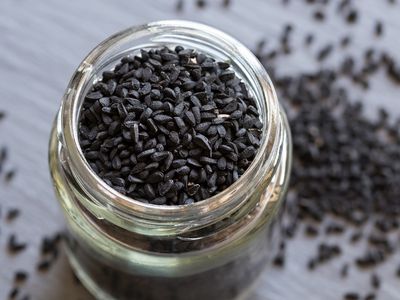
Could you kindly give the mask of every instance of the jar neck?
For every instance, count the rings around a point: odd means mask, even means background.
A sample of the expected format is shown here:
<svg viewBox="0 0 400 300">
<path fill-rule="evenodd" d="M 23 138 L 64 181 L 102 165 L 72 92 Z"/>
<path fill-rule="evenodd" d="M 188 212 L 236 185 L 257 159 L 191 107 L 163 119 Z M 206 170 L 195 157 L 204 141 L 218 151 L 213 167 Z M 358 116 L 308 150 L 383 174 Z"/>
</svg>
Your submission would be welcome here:
<svg viewBox="0 0 400 300">
<path fill-rule="evenodd" d="M 271 181 L 281 158 L 284 127 L 279 105 L 273 86 L 264 68 L 251 52 L 236 40 L 213 28 L 201 24 L 182 21 L 162 21 L 128 29 L 113 36 L 96 47 L 83 61 L 73 76 L 64 97 L 57 124 L 61 146 L 60 151 L 66 160 L 63 166 L 65 173 L 70 175 L 68 180 L 75 182 L 74 187 L 77 200 L 97 217 L 102 218 L 125 228 L 133 226 L 134 230 L 147 232 L 151 229 L 163 234 L 175 231 L 185 231 L 205 227 L 242 210 L 247 210 L 255 207 L 261 198 L 253 196 L 262 192 Z M 90 167 L 86 161 L 79 145 L 77 129 L 80 109 L 87 89 L 96 79 L 103 69 L 112 66 L 124 55 L 137 51 L 145 46 L 150 47 L 174 46 L 178 44 L 196 49 L 220 60 L 229 60 L 238 75 L 248 86 L 257 104 L 263 124 L 261 143 L 256 157 L 243 176 L 228 188 L 216 195 L 207 199 L 190 205 L 178 206 L 159 206 L 140 202 L 118 193 L 99 178 Z"/>
</svg>

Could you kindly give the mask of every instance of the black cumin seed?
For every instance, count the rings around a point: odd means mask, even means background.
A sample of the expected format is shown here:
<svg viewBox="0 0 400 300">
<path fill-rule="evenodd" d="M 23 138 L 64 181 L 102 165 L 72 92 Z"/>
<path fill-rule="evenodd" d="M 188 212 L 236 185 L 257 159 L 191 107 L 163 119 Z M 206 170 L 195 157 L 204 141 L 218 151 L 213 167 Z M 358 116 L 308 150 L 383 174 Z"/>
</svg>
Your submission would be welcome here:
<svg viewBox="0 0 400 300">
<path fill-rule="evenodd" d="M 13 179 L 16 173 L 16 171 L 14 170 L 10 170 L 6 172 L 5 175 L 5 182 L 8 183 Z"/>
<path fill-rule="evenodd" d="M 318 21 L 323 21 L 325 18 L 325 14 L 321 11 L 315 11 L 313 15 L 314 19 Z"/>
<path fill-rule="evenodd" d="M 347 264 L 344 264 L 340 271 L 340 275 L 342 278 L 346 278 L 348 275 L 349 268 L 349 264 L 345 263 Z"/>
<path fill-rule="evenodd" d="M 381 281 L 379 276 L 375 273 L 374 272 L 371 276 L 371 286 L 375 289 L 379 289 L 380 287 Z"/>
<path fill-rule="evenodd" d="M 383 23 L 381 21 L 377 21 L 375 24 L 374 32 L 377 37 L 378 37 L 382 36 L 383 32 Z"/>
<path fill-rule="evenodd" d="M 47 271 L 50 267 L 51 266 L 51 262 L 48 260 L 44 260 L 40 261 L 37 265 L 37 269 L 38 271 L 43 272 Z"/>
<path fill-rule="evenodd" d="M 361 299 L 359 294 L 355 292 L 351 292 L 344 294 L 343 299 L 346 300 L 357 300 Z"/>
<path fill-rule="evenodd" d="M 347 15 L 346 18 L 347 23 L 352 24 L 356 22 L 357 22 L 358 16 L 358 12 L 356 10 L 352 9 Z"/>
<path fill-rule="evenodd" d="M 239 178 L 250 164 L 260 143 L 260 137 L 262 124 L 254 101 L 248 93 L 246 85 L 238 78 L 228 62 L 218 61 L 194 50 L 178 46 L 174 49 L 161 49 L 141 50 L 140 55 L 124 57 L 114 70 L 104 72 L 102 80 L 93 85 L 83 106 L 80 121 L 80 143 L 86 158 L 93 170 L 118 192 L 129 195 L 138 200 L 160 205 L 185 204 L 202 200 L 223 190 Z M 230 142 L 243 127 L 244 135 L 238 135 L 238 141 Z M 285 26 L 286 35 L 292 30 L 292 26 Z M 228 150 L 224 148 L 224 141 L 228 142 Z M 218 178 L 221 171 L 226 172 Z M 185 164 L 178 164 L 180 159 Z"/>
<path fill-rule="evenodd" d="M 306 35 L 305 40 L 305 45 L 308 46 L 309 46 L 313 43 L 314 39 L 314 35 L 310 33 L 311 34 Z"/>
<path fill-rule="evenodd" d="M 370 293 L 366 295 L 364 299 L 367 300 L 375 300 L 376 299 L 376 295 L 374 293 Z"/>
<path fill-rule="evenodd" d="M 277 267 L 283 267 L 285 263 L 285 260 L 283 252 L 281 252 L 277 254 L 273 260 L 273 265 Z"/>
<path fill-rule="evenodd" d="M 6 219 L 9 223 L 10 222 L 17 218 L 20 214 L 20 210 L 16 208 L 12 208 L 8 210 L 6 215 Z"/>
<path fill-rule="evenodd" d="M 28 277 L 28 273 L 24 271 L 16 271 L 14 277 L 14 281 L 17 282 L 22 282 L 26 281 Z"/>
<path fill-rule="evenodd" d="M 8 247 L 9 251 L 13 253 L 17 253 L 24 250 L 27 246 L 27 244 L 26 243 L 22 243 L 17 241 L 17 236 L 16 238 L 15 234 L 11 234 L 8 240 Z"/>
<path fill-rule="evenodd" d="M 17 297 L 19 293 L 19 289 L 18 287 L 14 287 L 14 289 L 13 287 L 9 293 L 8 298 L 9 299 L 16 299 L 16 297 Z"/>
</svg>

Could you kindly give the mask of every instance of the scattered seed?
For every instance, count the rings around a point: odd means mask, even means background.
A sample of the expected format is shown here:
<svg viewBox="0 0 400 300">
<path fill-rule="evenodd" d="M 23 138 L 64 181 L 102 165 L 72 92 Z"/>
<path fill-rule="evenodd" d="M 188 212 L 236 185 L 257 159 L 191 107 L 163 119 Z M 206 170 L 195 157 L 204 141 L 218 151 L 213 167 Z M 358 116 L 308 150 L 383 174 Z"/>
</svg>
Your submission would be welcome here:
<svg viewBox="0 0 400 300">
<path fill-rule="evenodd" d="M 26 281 L 28 277 L 28 273 L 24 271 L 16 271 L 14 277 L 14 281 L 18 283 L 23 282 L 25 282 Z"/>
<path fill-rule="evenodd" d="M 27 246 L 27 244 L 26 243 L 22 243 L 18 241 L 17 240 L 17 236 L 16 238 L 15 234 L 11 234 L 8 241 L 8 247 L 9 251 L 13 253 L 17 253 L 23 251 Z"/>
<path fill-rule="evenodd" d="M 20 210 L 16 208 L 12 208 L 8 210 L 6 215 L 6 219 L 9 223 L 10 222 L 16 219 L 20 214 Z"/>
</svg>

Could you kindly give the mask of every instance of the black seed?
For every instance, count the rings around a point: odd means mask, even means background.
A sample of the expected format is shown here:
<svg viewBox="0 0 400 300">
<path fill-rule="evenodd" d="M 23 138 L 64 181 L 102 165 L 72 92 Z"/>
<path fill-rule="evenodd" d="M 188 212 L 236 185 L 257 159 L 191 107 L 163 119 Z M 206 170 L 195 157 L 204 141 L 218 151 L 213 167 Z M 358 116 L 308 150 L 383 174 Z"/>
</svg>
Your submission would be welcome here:
<svg viewBox="0 0 400 300">
<path fill-rule="evenodd" d="M 373 273 L 371 277 L 371 286 L 375 289 L 379 289 L 380 287 L 380 277 L 375 273 Z"/>
<path fill-rule="evenodd" d="M 169 134 L 169 140 L 172 144 L 177 145 L 181 142 L 180 141 L 179 134 L 177 132 L 173 131 L 172 130 Z"/>
<path fill-rule="evenodd" d="M 127 178 L 130 183 L 142 183 L 145 182 L 141 179 L 135 176 L 129 175 L 128 178 Z"/>
<path fill-rule="evenodd" d="M 28 273 L 24 271 L 16 271 L 14 277 L 14 281 L 17 282 L 17 283 L 26 281 L 28 277 Z"/>
<path fill-rule="evenodd" d="M 52 263 L 48 260 L 43 260 L 39 262 L 37 266 L 37 270 L 42 272 L 46 271 L 50 268 L 51 264 Z"/>
<path fill-rule="evenodd" d="M 16 173 L 16 171 L 14 170 L 10 170 L 6 172 L 4 178 L 6 183 L 9 183 L 14 177 Z"/>
<path fill-rule="evenodd" d="M 181 176 L 188 175 L 190 171 L 190 168 L 187 166 L 183 166 L 181 167 L 180 167 L 175 170 L 177 174 Z"/>
<path fill-rule="evenodd" d="M 348 275 L 349 266 L 348 264 L 344 264 L 340 272 L 340 276 L 343 278 L 347 277 Z"/>
<path fill-rule="evenodd" d="M 151 183 L 157 183 L 163 180 L 164 176 L 164 173 L 160 171 L 157 171 L 149 175 L 146 181 L 146 182 Z"/>
<path fill-rule="evenodd" d="M 343 299 L 346 300 L 357 300 L 361 299 L 359 294 L 354 292 L 351 292 L 344 294 Z"/>
<path fill-rule="evenodd" d="M 285 258 L 282 252 L 281 251 L 278 255 L 277 254 L 273 260 L 273 262 L 274 266 L 279 267 L 283 267 L 285 263 Z"/>
<path fill-rule="evenodd" d="M 150 202 L 151 204 L 162 205 L 166 204 L 166 200 L 167 201 L 166 197 L 159 197 L 157 198 L 156 198 L 152 200 L 150 200 Z"/>
<path fill-rule="evenodd" d="M 187 122 L 192 126 L 195 126 L 196 124 L 196 120 L 193 113 L 191 111 L 187 111 L 184 113 L 184 117 Z"/>
<path fill-rule="evenodd" d="M 201 157 L 200 158 L 200 162 L 204 164 L 211 165 L 217 164 L 217 160 L 216 159 L 204 156 L 203 156 Z"/>
<path fill-rule="evenodd" d="M 346 19 L 346 21 L 350 24 L 354 23 L 356 22 L 358 18 L 358 14 L 356 10 L 352 10 L 347 14 Z"/>
<path fill-rule="evenodd" d="M 221 72 L 221 74 L 219 76 L 220 80 L 224 82 L 231 80 L 235 78 L 235 72 L 233 71 L 228 70 Z"/>
<path fill-rule="evenodd" d="M 174 184 L 174 181 L 171 179 L 168 180 L 164 183 L 160 185 L 158 190 L 160 195 L 160 196 L 164 196 L 166 194 L 170 191 Z"/>
<path fill-rule="evenodd" d="M 200 147 L 204 149 L 209 151 L 211 153 L 212 150 L 208 138 L 201 134 L 198 134 L 194 136 L 193 141 L 195 143 Z"/>
<path fill-rule="evenodd" d="M 376 299 L 376 295 L 374 293 L 370 293 L 366 295 L 364 299 L 367 300 L 375 300 Z"/>
<path fill-rule="evenodd" d="M 318 21 L 323 21 L 325 18 L 325 14 L 321 11 L 316 11 L 314 14 L 314 19 Z"/>
<path fill-rule="evenodd" d="M 143 151 L 137 155 L 137 158 L 139 161 L 149 156 L 150 156 L 156 152 L 157 152 L 157 149 L 153 148 L 149 149 L 148 149 L 144 151 Z"/>
<path fill-rule="evenodd" d="M 318 61 L 322 61 L 326 59 L 331 53 L 333 49 L 333 45 L 331 44 L 329 44 L 324 47 L 318 52 L 317 59 Z"/>
<path fill-rule="evenodd" d="M 153 117 L 154 121 L 155 121 L 162 124 L 166 123 L 172 120 L 173 120 L 173 118 L 169 116 L 161 114 L 157 115 Z"/>
<path fill-rule="evenodd" d="M 13 287 L 9 293 L 8 298 L 9 299 L 16 299 L 16 297 L 17 297 L 19 293 L 19 289 L 18 287 L 14 287 L 14 289 Z"/>
<path fill-rule="evenodd" d="M 17 237 L 13 234 L 9 236 L 8 243 L 8 250 L 13 253 L 17 253 L 24 250 L 27 246 L 27 244 L 26 243 L 22 243 L 17 241 Z"/>
<path fill-rule="evenodd" d="M 375 34 L 377 37 L 382 36 L 383 32 L 383 25 L 381 21 L 377 21 L 375 25 Z"/>
<path fill-rule="evenodd" d="M 173 50 L 166 48 L 140 50 L 140 56 L 131 55 L 122 58 L 113 71 L 103 72 L 103 78 L 92 86 L 82 106 L 79 122 L 79 134 L 81 147 L 91 168 L 118 192 L 129 195 L 139 201 L 171 205 L 191 203 L 205 199 L 225 189 L 243 174 L 251 161 L 245 158 L 239 157 L 238 149 L 246 154 L 252 150 L 245 150 L 252 145 L 256 151 L 260 143 L 260 133 L 253 131 L 262 126 L 254 100 L 250 97 L 246 86 L 230 68 L 229 62 L 218 61 L 192 49 L 176 46 Z M 171 180 L 179 180 L 180 184 L 170 187 Z M 242 127 L 247 129 L 243 135 L 239 134 Z M 235 138 L 241 139 L 230 145 Z M 218 172 L 223 172 L 220 179 Z"/>
<path fill-rule="evenodd" d="M 312 34 L 308 34 L 305 38 L 305 44 L 308 46 L 312 44 L 314 40 L 314 36 Z"/>
<path fill-rule="evenodd" d="M 6 218 L 7 221 L 10 222 L 17 218 L 20 214 L 20 210 L 16 208 L 12 208 L 7 211 Z"/>
</svg>

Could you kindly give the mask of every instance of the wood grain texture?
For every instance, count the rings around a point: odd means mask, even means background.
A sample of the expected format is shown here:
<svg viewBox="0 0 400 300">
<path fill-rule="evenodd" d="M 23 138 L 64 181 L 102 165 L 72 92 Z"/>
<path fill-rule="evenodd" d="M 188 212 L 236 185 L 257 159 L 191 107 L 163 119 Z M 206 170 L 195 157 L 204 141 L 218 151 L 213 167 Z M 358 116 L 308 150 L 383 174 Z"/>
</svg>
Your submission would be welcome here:
<svg viewBox="0 0 400 300">
<path fill-rule="evenodd" d="M 0 238 L 0 299 L 5 299 L 12 283 L 13 270 L 26 269 L 34 274 L 23 289 L 36 300 L 67 299 L 93 299 L 84 289 L 74 284 L 69 267 L 63 256 L 47 274 L 37 274 L 34 269 L 39 256 L 38 249 L 41 236 L 52 233 L 62 227 L 63 219 L 53 193 L 47 165 L 47 152 L 49 132 L 64 90 L 74 70 L 86 54 L 97 44 L 111 34 L 127 27 L 155 20 L 178 18 L 202 22 L 223 30 L 237 38 L 252 49 L 261 37 L 276 41 L 282 24 L 289 22 L 295 24 L 294 41 L 295 48 L 303 48 L 302 41 L 306 33 L 315 32 L 318 38 L 317 45 L 310 50 L 304 50 L 281 61 L 283 71 L 306 70 L 318 67 L 312 58 L 319 46 L 338 40 L 347 33 L 355 38 L 349 53 L 359 51 L 374 43 L 377 48 L 387 48 L 399 56 L 400 6 L 390 6 L 386 1 L 366 0 L 357 2 L 361 17 L 358 24 L 349 28 L 335 15 L 333 6 L 325 24 L 318 25 L 310 18 L 313 10 L 303 5 L 303 1 L 291 1 L 292 5 L 285 9 L 278 0 L 233 1 L 233 6 L 225 11 L 221 6 L 221 1 L 209 1 L 208 7 L 201 11 L 194 8 L 194 1 L 186 1 L 184 12 L 175 13 L 175 1 L 108 0 L 65 1 L 1 0 L 0 8 L 0 108 L 9 111 L 7 119 L 0 124 L 0 145 L 7 144 L 12 150 L 7 168 L 15 167 L 19 171 L 11 185 L 0 184 L 0 202 L 3 208 L 14 206 L 23 207 L 23 213 L 19 220 L 2 227 Z M 344 282 L 338 275 L 341 264 L 337 261 L 320 268 L 318 272 L 308 273 L 305 267 L 307 260 L 314 252 L 317 241 L 309 241 L 301 235 L 289 245 L 287 267 L 283 270 L 267 269 L 250 298 L 254 300 L 320 300 L 341 299 L 343 290 L 369 290 L 369 278 L 367 274 L 359 274 L 350 269 L 350 278 Z M 378 74 L 373 82 L 371 91 L 367 94 L 355 88 L 353 97 L 365 98 L 368 113 L 372 116 L 377 106 L 384 105 L 396 114 L 400 115 L 400 106 L 398 101 L 399 89 L 386 82 L 382 74 Z M 377 270 L 388 278 L 379 292 L 379 299 L 388 300 L 400 299 L 400 282 L 393 277 L 394 265 L 400 262 L 398 255 Z M 29 242 L 29 247 L 23 254 L 12 256 L 4 252 L 8 234 L 17 231 L 20 239 Z M 383 40 L 375 41 L 372 34 L 373 25 L 377 19 L 385 20 L 385 35 Z M 337 241 L 343 245 L 347 259 L 353 257 L 356 249 L 351 247 L 342 238 Z M 337 64 L 345 53 L 339 52 L 330 60 L 330 64 Z M 339 0 L 330 1 L 335 7 Z"/>
</svg>

